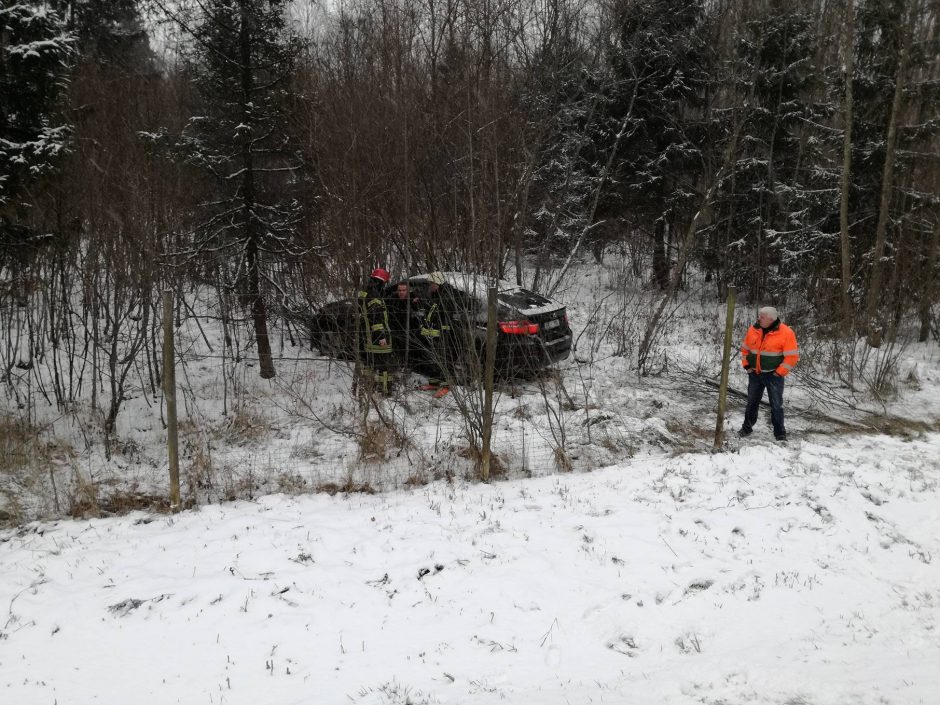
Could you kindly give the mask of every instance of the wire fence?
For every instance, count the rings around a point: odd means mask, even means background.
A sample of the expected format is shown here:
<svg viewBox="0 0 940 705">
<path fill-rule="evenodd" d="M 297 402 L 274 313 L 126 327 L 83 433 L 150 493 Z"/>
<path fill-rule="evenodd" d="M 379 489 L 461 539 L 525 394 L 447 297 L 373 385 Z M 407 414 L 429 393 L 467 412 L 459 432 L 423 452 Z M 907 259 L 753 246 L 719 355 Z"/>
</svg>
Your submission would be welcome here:
<svg viewBox="0 0 940 705">
<path fill-rule="evenodd" d="M 355 388 L 355 363 L 321 355 L 312 348 L 309 332 L 295 323 L 272 319 L 270 338 L 277 375 L 273 380 L 260 380 L 252 327 L 227 315 L 226 305 L 210 292 L 195 291 L 178 304 L 174 314 L 180 429 L 181 474 L 184 501 L 202 502 L 255 496 L 274 491 L 297 492 L 340 489 L 381 490 L 407 487 L 442 478 L 474 478 L 477 469 L 479 440 L 474 434 L 473 388 L 456 388 L 442 400 L 417 389 L 425 378 L 404 370 L 395 377 L 390 397 L 377 396 L 365 415 Z M 498 384 L 492 444 L 496 476 L 523 477 L 602 466 L 651 449 L 673 451 L 712 423 L 714 395 L 701 381 L 717 374 L 720 348 L 713 340 L 719 308 L 685 302 L 661 337 L 659 370 L 643 381 L 635 373 L 635 345 L 649 300 L 647 292 L 625 289 L 618 278 L 586 280 L 568 294 L 576 348 L 569 359 L 533 379 L 504 381 Z M 102 435 L 112 379 L 108 367 L 72 347 L 47 348 L 22 369 L 14 367 L 4 387 L 10 423 L 3 427 L 10 438 L 20 422 L 32 430 L 7 444 L 12 456 L 29 460 L 32 475 L 5 474 L 0 492 L 27 515 L 43 513 L 25 506 L 28 494 L 45 493 L 44 506 L 65 510 L 80 492 L 137 492 L 160 496 L 167 483 L 166 429 L 158 374 L 149 368 L 159 350 L 125 359 L 120 337 L 118 359 L 127 369 L 115 429 L 109 439 Z M 80 388 L 74 401 L 58 404 L 47 384 L 56 369 L 75 369 Z M 809 384 L 814 356 L 809 341 L 800 341 L 807 351 L 792 391 L 833 406 Z M 742 306 L 735 337 L 740 337 L 751 316 Z"/>
</svg>

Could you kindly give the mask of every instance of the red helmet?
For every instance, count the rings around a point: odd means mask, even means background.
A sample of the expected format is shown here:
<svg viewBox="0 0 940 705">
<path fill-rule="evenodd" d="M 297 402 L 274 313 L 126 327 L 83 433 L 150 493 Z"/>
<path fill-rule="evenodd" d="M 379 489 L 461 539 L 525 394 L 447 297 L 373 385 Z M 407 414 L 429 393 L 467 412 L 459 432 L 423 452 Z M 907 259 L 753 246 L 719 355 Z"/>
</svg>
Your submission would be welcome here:
<svg viewBox="0 0 940 705">
<path fill-rule="evenodd" d="M 390 273 L 386 269 L 382 268 L 375 268 L 371 274 L 371 278 L 377 279 L 387 284 L 390 280 Z"/>
</svg>

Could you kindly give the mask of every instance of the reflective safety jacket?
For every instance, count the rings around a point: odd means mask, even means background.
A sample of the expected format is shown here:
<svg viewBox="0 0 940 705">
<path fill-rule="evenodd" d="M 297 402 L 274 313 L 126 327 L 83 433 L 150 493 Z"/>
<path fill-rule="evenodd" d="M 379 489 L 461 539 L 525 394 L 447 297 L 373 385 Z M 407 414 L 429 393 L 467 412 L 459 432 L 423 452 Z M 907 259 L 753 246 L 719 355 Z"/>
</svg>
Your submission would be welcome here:
<svg viewBox="0 0 940 705">
<path fill-rule="evenodd" d="M 787 375 L 794 367 L 800 358 L 795 335 L 792 329 L 782 323 L 778 319 L 765 331 L 757 322 L 749 328 L 741 347 L 742 364 L 745 369 L 754 369 L 757 373 L 766 372 L 775 372 L 781 376 Z"/>
<path fill-rule="evenodd" d="M 358 294 L 363 345 L 365 352 L 376 354 L 386 354 L 392 352 L 392 341 L 386 302 L 379 293 L 371 290 L 360 290 Z M 383 340 L 384 344 L 379 343 Z"/>
<path fill-rule="evenodd" d="M 445 323 L 442 318 L 440 306 L 438 302 L 434 302 L 429 307 L 423 319 L 420 334 L 426 338 L 440 338 L 443 332 L 451 330 L 451 326 Z"/>
</svg>

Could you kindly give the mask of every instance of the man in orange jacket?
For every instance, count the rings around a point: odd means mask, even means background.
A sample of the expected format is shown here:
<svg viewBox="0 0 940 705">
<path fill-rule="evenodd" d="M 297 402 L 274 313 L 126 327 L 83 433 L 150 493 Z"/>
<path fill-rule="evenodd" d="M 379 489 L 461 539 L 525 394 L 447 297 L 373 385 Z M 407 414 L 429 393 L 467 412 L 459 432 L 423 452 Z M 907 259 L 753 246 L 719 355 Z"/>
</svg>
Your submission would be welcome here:
<svg viewBox="0 0 940 705">
<path fill-rule="evenodd" d="M 767 306 L 759 309 L 757 322 L 749 328 L 741 347 L 742 364 L 749 377 L 747 403 L 744 422 L 737 435 L 744 437 L 750 435 L 757 420 L 759 404 L 766 388 L 769 397 L 774 435 L 777 441 L 786 441 L 783 405 L 784 380 L 799 360 L 799 352 L 794 331 L 781 322 L 775 307 Z"/>
</svg>

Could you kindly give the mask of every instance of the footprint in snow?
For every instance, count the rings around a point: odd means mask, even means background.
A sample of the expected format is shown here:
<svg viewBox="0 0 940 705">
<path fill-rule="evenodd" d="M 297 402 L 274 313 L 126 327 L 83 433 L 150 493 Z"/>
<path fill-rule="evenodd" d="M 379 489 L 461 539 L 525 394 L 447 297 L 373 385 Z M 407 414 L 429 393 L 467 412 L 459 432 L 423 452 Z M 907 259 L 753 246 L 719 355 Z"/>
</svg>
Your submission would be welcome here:
<svg viewBox="0 0 940 705">
<path fill-rule="evenodd" d="M 690 583 L 685 590 L 685 594 L 688 595 L 693 594 L 707 590 L 714 584 L 714 580 L 700 580 Z"/>
<path fill-rule="evenodd" d="M 638 647 L 633 636 L 621 635 L 619 638 L 607 644 L 607 648 L 632 658 L 638 655 Z"/>
</svg>

